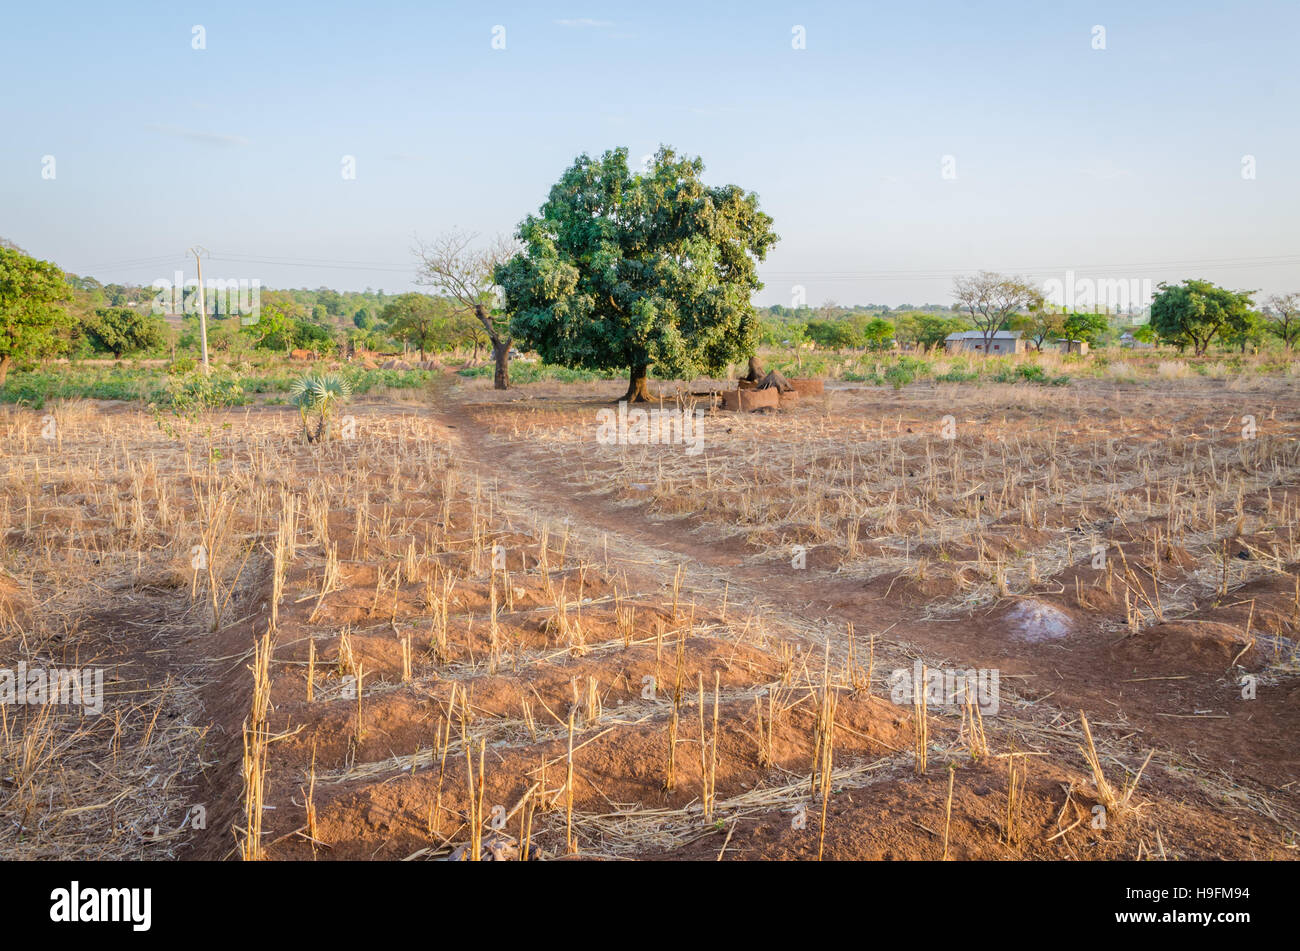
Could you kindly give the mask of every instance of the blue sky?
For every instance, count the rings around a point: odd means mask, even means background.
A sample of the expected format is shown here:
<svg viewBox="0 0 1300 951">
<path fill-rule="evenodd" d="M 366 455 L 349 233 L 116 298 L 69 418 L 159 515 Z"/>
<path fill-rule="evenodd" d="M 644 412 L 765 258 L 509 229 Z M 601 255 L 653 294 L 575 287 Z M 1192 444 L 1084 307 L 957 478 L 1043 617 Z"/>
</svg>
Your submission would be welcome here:
<svg viewBox="0 0 1300 951">
<path fill-rule="evenodd" d="M 790 303 L 797 285 L 812 304 L 948 301 L 953 275 L 986 267 L 1046 278 L 1077 275 L 1178 280 L 1195 276 L 1269 292 L 1300 289 L 1300 72 L 1293 68 L 1300 4 L 1292 3 L 578 3 L 480 4 L 318 3 L 279 7 L 248 3 L 9 4 L 0 43 L 8 80 L 0 94 L 0 234 L 78 274 L 145 283 L 186 266 L 185 248 L 198 242 L 213 252 L 204 276 L 259 279 L 267 286 L 410 289 L 413 239 L 453 228 L 509 234 L 577 155 L 625 145 L 635 159 L 664 143 L 705 160 L 707 180 L 756 190 L 782 238 L 763 267 L 760 303 Z M 344 155 L 356 156 L 356 179 L 340 174 Z M 792 49 L 793 27 L 805 28 L 806 49 Z M 491 48 L 496 25 L 505 26 L 505 50 Z M 41 178 L 44 156 L 55 157 L 55 178 Z M 1105 50 L 1093 49 L 1094 26 L 1105 27 Z M 1255 178 L 1242 178 L 1243 156 L 1254 156 Z M 204 28 L 206 49 L 191 47 L 196 24 Z M 944 156 L 952 156 L 956 178 L 942 177 Z"/>
</svg>

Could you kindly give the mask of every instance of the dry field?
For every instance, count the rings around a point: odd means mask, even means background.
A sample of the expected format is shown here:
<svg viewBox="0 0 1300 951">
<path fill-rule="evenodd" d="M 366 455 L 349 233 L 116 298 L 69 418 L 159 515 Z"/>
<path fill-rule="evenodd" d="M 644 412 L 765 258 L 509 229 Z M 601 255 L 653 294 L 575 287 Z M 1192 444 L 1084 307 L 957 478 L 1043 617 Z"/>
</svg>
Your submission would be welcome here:
<svg viewBox="0 0 1300 951">
<path fill-rule="evenodd" d="M 781 414 L 706 413 L 702 447 L 599 445 L 596 414 L 621 392 L 620 384 L 535 384 L 503 393 L 449 376 L 415 399 L 371 396 L 354 402 L 355 436 L 314 447 L 300 441 L 295 411 L 270 405 L 189 420 L 158 419 L 128 405 L 65 404 L 51 413 L 0 412 L 0 668 L 103 668 L 103 714 L 53 702 L 0 705 L 0 853 L 14 857 L 354 859 L 522 858 L 972 859 L 1293 858 L 1299 829 L 1300 395 L 1288 381 L 1077 382 L 1068 387 L 917 385 L 900 390 L 837 388 Z M 998 710 L 897 695 L 895 671 L 996 670 Z"/>
</svg>

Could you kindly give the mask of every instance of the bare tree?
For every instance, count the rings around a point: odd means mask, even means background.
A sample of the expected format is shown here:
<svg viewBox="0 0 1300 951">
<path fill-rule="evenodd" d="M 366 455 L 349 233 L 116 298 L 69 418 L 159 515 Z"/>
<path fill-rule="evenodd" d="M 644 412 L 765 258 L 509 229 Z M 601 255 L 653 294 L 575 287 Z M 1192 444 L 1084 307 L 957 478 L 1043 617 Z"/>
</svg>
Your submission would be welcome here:
<svg viewBox="0 0 1300 951">
<path fill-rule="evenodd" d="M 1293 292 L 1283 295 L 1272 295 L 1265 301 L 1262 311 L 1267 321 L 1269 330 L 1282 339 L 1286 350 L 1291 350 L 1300 338 L 1300 292 Z"/>
<path fill-rule="evenodd" d="M 958 309 L 968 313 L 976 329 L 982 333 L 984 340 L 983 354 L 989 354 L 993 336 L 1007 324 L 1012 315 L 1042 306 L 1042 295 L 1038 288 L 1018 276 L 1005 276 L 994 272 L 982 271 L 973 276 L 955 278 L 953 295 Z"/>
<path fill-rule="evenodd" d="M 493 272 L 496 265 L 509 259 L 513 252 L 510 242 L 500 236 L 485 246 L 476 245 L 477 235 L 469 232 L 450 231 L 427 243 L 417 239 L 416 255 L 419 260 L 416 282 L 431 287 L 460 305 L 462 312 L 472 312 L 490 342 L 495 366 L 494 389 L 504 390 L 509 388 L 509 354 L 512 342 L 505 319 L 493 314 L 494 290 Z"/>
</svg>

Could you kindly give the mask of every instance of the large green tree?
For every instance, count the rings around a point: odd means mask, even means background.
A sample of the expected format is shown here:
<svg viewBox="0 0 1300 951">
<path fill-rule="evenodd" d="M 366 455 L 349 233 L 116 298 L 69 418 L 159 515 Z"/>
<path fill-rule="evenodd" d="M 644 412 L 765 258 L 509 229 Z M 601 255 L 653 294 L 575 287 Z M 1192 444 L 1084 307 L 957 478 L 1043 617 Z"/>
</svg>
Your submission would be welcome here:
<svg viewBox="0 0 1300 951">
<path fill-rule="evenodd" d="M 1161 281 L 1150 308 L 1150 324 L 1160 339 L 1175 344 L 1181 350 L 1190 345 L 1197 356 L 1203 355 L 1216 335 L 1246 332 L 1252 320 L 1252 292 L 1231 291 L 1207 281 L 1188 279 L 1181 284 L 1169 285 Z"/>
<path fill-rule="evenodd" d="M 896 333 L 901 344 L 915 344 L 924 350 L 941 345 L 949 334 L 970 329 L 969 325 L 965 320 L 955 317 L 947 317 L 920 312 L 901 314 L 896 321 Z"/>
<path fill-rule="evenodd" d="M 258 348 L 288 352 L 295 346 L 298 324 L 304 319 L 307 312 L 304 306 L 296 300 L 291 292 L 266 290 L 260 296 L 259 314 L 255 322 L 242 326 L 242 331 L 254 340 Z"/>
<path fill-rule="evenodd" d="M 863 324 L 860 331 L 861 338 L 865 346 L 873 350 L 885 350 L 895 338 L 895 327 L 893 323 L 882 318 L 873 318 Z"/>
<path fill-rule="evenodd" d="M 1262 345 L 1269 331 L 1269 325 L 1264 315 L 1254 310 L 1248 310 L 1244 315 L 1229 322 L 1221 332 L 1220 339 L 1225 346 L 1237 348 L 1243 355 L 1249 347 L 1254 353 Z"/>
<path fill-rule="evenodd" d="M 806 329 L 807 337 L 822 349 L 840 350 L 846 348 L 860 346 L 863 338 L 851 322 L 844 319 L 816 319 L 808 321 Z"/>
<path fill-rule="evenodd" d="M 150 313 L 142 313 L 130 307 L 108 307 L 96 309 L 92 315 L 83 322 L 85 332 L 96 349 L 110 353 L 118 359 L 127 354 L 160 347 L 165 340 L 165 323 Z"/>
<path fill-rule="evenodd" d="M 548 362 L 593 369 L 629 369 L 628 402 L 649 401 L 647 378 L 652 367 L 660 377 L 681 377 L 697 373 L 722 374 L 730 364 L 755 353 L 760 327 L 750 298 L 761 287 L 756 268 L 778 236 L 771 231 L 772 219 L 760 210 L 757 195 L 734 185 L 708 186 L 701 181 L 703 163 L 661 147 L 648 171 L 636 174 L 628 169 L 626 148 L 610 150 L 597 160 L 582 154 L 551 189 L 545 204 L 521 223 L 517 235 L 524 249 L 494 271 L 514 333 Z"/>
<path fill-rule="evenodd" d="M 35 259 L 15 248 L 0 247 L 0 386 L 4 383 L 8 371 L 15 361 L 25 362 L 56 353 L 66 342 L 59 333 L 69 325 L 70 319 L 63 305 L 71 293 L 62 271 L 52 263 Z"/>
<path fill-rule="evenodd" d="M 1082 340 L 1088 343 L 1090 347 L 1096 347 L 1109 330 L 1109 321 L 1105 314 L 1093 312 L 1074 312 L 1065 317 L 1062 328 L 1065 336 L 1071 340 Z"/>
<path fill-rule="evenodd" d="M 418 293 L 407 293 L 399 296 L 386 305 L 381 314 L 381 319 L 388 325 L 390 333 L 397 339 L 405 341 L 419 349 L 421 362 L 426 359 L 426 350 L 432 349 L 446 338 L 450 307 L 446 301 Z"/>
</svg>

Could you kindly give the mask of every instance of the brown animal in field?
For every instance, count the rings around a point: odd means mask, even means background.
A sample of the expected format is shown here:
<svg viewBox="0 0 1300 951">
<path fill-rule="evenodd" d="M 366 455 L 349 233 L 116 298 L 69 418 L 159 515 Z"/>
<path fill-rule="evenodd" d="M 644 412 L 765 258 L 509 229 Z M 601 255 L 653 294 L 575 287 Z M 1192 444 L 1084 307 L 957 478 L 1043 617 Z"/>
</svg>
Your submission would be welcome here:
<svg viewBox="0 0 1300 951">
<path fill-rule="evenodd" d="M 290 354 L 290 359 L 295 360 L 313 361 L 315 358 L 315 354 L 311 351 L 303 349 L 293 349 Z"/>
</svg>

